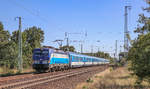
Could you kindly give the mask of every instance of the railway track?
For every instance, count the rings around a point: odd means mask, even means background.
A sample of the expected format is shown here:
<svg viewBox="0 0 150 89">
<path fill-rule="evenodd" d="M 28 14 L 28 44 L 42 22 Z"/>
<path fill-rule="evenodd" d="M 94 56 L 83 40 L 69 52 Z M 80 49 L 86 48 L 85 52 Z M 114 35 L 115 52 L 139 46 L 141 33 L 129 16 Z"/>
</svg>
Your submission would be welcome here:
<svg viewBox="0 0 150 89">
<path fill-rule="evenodd" d="M 0 77 L 0 86 L 4 85 L 8 84 L 6 85 L 18 82 L 26 81 L 27 80 L 31 80 L 37 78 L 42 78 L 46 76 L 51 76 L 60 74 L 73 71 L 75 71 L 79 70 L 77 71 L 85 69 L 83 68 L 78 68 L 76 69 L 72 69 L 61 71 L 53 72 L 45 73 L 41 73 L 27 74 L 12 76 L 4 77 Z M 87 68 L 89 69 L 88 66 Z"/>
<path fill-rule="evenodd" d="M 85 71 L 85 69 L 83 70 L 71 72 L 59 74 L 57 75 L 47 76 L 41 77 L 43 78 L 39 78 L 28 80 L 22 81 L 9 84 L 3 85 L 0 86 L 0 89 L 23 89 L 27 88 L 41 84 L 53 81 L 62 79 L 68 77 L 74 76 L 86 73 L 94 70 L 90 70 L 90 68 L 87 68 Z"/>
</svg>

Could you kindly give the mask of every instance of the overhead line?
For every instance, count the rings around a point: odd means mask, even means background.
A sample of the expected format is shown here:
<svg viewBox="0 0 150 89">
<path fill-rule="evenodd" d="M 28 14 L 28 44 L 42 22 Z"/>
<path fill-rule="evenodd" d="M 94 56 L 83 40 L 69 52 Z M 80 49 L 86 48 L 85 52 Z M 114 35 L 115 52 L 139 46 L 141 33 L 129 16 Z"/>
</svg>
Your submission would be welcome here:
<svg viewBox="0 0 150 89">
<path fill-rule="evenodd" d="M 14 0 L 7 0 L 9 1 L 16 6 L 17 6 L 23 9 L 30 14 L 34 16 L 39 17 L 37 18 L 44 22 L 49 22 L 44 18 L 40 16 L 40 15 L 35 13 L 31 10 L 22 5 Z M 58 29 L 57 28 L 58 31 L 65 32 L 65 31 Z M 58 26 L 57 25 L 57 27 L 58 27 Z"/>
<path fill-rule="evenodd" d="M 7 0 L 9 1 L 21 8 L 23 9 L 34 16 L 38 17 L 39 19 L 45 22 L 49 22 L 48 21 L 39 15 L 34 13 L 34 12 L 22 5 L 13 0 Z"/>
</svg>

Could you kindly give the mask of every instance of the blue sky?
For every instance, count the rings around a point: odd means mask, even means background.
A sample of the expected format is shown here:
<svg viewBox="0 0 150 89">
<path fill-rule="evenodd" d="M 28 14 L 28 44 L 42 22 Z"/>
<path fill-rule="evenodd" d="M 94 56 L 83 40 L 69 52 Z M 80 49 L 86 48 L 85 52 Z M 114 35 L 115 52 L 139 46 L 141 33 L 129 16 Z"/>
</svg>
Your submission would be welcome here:
<svg viewBox="0 0 150 89">
<path fill-rule="evenodd" d="M 64 34 L 65 32 L 72 33 L 82 33 L 77 35 L 73 34 L 70 34 L 69 37 L 70 40 L 84 40 L 83 47 L 84 45 L 84 52 L 90 52 L 91 50 L 91 46 L 93 45 L 94 52 L 95 51 L 97 51 L 98 47 L 103 51 L 107 51 L 111 53 L 114 52 L 115 42 L 115 40 L 118 40 L 118 47 L 123 44 L 124 20 L 124 6 L 126 5 L 125 0 L 1 0 L 0 7 L 0 21 L 2 21 L 4 25 L 5 29 L 9 30 L 11 32 L 17 29 L 18 29 L 18 21 L 13 20 L 15 17 L 20 16 L 24 19 L 22 19 L 23 30 L 26 28 L 33 26 L 37 26 L 42 28 L 44 30 L 45 34 L 45 40 L 43 44 L 44 45 L 49 45 L 57 47 L 59 46 L 57 44 L 52 42 L 56 39 L 63 39 L 64 41 Z M 132 8 L 129 15 L 130 20 L 129 21 L 129 27 L 131 34 L 131 38 L 135 38 L 136 35 L 133 34 L 133 30 L 134 30 L 137 24 L 138 14 L 143 13 L 141 7 L 145 7 L 146 3 L 142 0 L 128 0 L 132 6 Z M 70 42 L 70 45 L 74 45 L 76 47 L 77 51 L 80 51 L 80 43 L 74 43 Z M 87 30 L 87 37 L 84 35 Z M 98 43 L 97 40 L 101 40 Z M 66 42 L 62 43 L 66 45 Z"/>
</svg>

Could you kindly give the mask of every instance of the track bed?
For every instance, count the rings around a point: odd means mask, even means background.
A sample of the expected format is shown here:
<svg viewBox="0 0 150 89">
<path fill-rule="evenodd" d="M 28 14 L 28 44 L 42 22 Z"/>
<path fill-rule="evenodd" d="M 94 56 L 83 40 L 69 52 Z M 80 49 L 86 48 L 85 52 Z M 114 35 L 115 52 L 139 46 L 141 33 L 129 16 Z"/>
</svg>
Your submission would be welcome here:
<svg viewBox="0 0 150 89">
<path fill-rule="evenodd" d="M 82 81 L 85 81 L 87 78 L 96 73 L 104 70 L 109 66 L 106 65 L 102 65 L 104 66 L 98 66 L 88 67 L 72 69 L 63 71 L 54 72 L 38 74 L 30 74 L 14 76 L 9 77 L 1 78 L 0 85 L 0 89 L 2 88 L 7 89 L 19 89 L 23 88 L 34 89 L 69 89 L 74 88 L 74 86 Z"/>
</svg>

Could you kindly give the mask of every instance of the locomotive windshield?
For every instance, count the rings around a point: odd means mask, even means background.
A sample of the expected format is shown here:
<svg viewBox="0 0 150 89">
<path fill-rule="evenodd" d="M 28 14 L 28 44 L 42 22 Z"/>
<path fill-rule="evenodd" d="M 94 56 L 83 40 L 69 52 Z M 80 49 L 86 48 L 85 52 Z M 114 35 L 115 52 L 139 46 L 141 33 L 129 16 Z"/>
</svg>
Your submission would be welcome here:
<svg viewBox="0 0 150 89">
<path fill-rule="evenodd" d="M 41 55 L 41 51 L 34 51 L 34 55 L 36 56 L 40 56 Z"/>
<path fill-rule="evenodd" d="M 37 56 L 48 56 L 49 51 L 47 50 L 42 50 L 40 51 L 34 51 L 34 55 Z"/>
<path fill-rule="evenodd" d="M 46 49 L 46 51 L 42 51 L 42 55 L 47 56 L 48 56 L 48 52 L 49 53 Z"/>
</svg>

